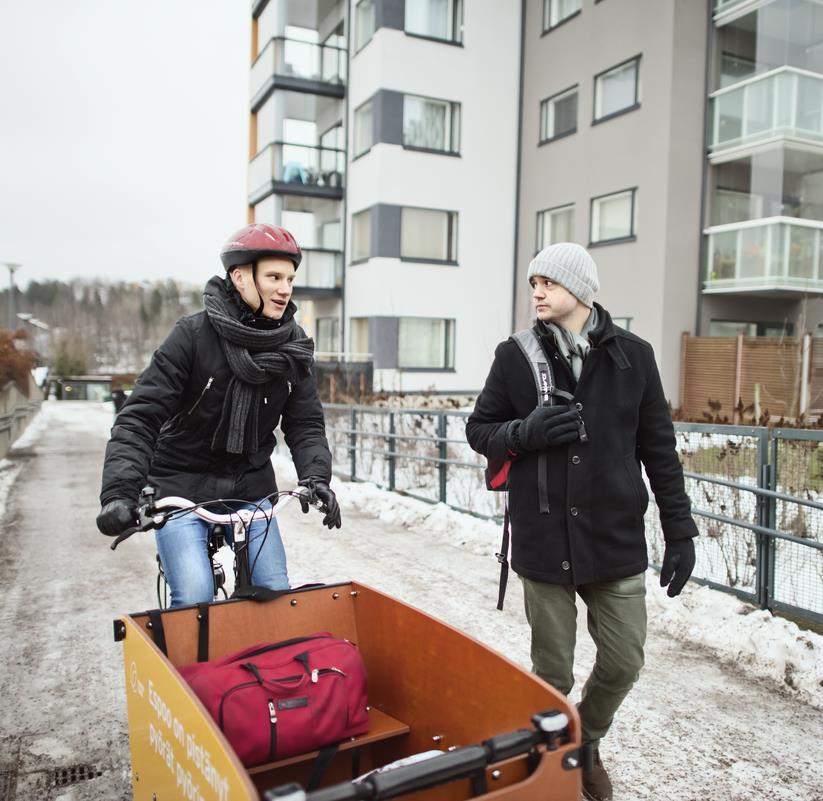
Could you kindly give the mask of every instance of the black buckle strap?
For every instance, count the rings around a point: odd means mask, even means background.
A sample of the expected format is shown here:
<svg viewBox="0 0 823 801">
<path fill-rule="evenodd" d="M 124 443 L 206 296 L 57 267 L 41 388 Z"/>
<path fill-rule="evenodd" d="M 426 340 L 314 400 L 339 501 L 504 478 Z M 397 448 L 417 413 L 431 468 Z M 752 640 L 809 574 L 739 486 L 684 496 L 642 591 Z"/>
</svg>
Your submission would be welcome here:
<svg viewBox="0 0 823 801">
<path fill-rule="evenodd" d="M 203 662 L 208 661 L 209 655 L 209 603 L 198 603 L 198 613 L 197 617 L 199 626 L 198 635 L 198 653 L 197 662 Z"/>
<path fill-rule="evenodd" d="M 148 611 L 149 622 L 147 627 L 152 633 L 155 645 L 166 656 L 168 656 L 167 646 L 165 637 L 161 611 L 157 609 Z"/>
<path fill-rule="evenodd" d="M 496 554 L 497 559 L 501 566 L 497 607 L 502 612 L 507 586 L 509 569 L 508 558 L 510 539 L 510 522 L 508 504 L 506 504 L 504 512 L 503 535 L 500 552 Z"/>
</svg>

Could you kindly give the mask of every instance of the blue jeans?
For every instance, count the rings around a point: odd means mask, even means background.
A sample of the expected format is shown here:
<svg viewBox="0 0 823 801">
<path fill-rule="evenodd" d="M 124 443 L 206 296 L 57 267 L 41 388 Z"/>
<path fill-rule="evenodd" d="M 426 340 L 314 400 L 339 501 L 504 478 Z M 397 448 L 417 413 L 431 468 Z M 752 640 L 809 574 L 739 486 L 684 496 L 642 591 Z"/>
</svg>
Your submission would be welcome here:
<svg viewBox="0 0 823 801">
<path fill-rule="evenodd" d="M 157 548 L 171 593 L 171 607 L 212 601 L 214 597 L 213 571 L 207 548 L 208 536 L 214 525 L 200 519 L 193 514 L 185 514 L 170 520 L 160 529 L 155 532 Z M 276 520 L 273 516 L 270 521 L 256 520 L 247 528 L 246 535 L 253 584 L 276 590 L 289 588 L 285 552 Z M 225 525 L 227 544 L 233 547 L 233 528 Z M 231 504 L 233 510 L 243 508 L 254 509 L 256 504 Z M 266 500 L 259 508 L 270 511 L 272 504 Z M 213 511 L 222 513 L 226 511 L 215 507 Z"/>
</svg>

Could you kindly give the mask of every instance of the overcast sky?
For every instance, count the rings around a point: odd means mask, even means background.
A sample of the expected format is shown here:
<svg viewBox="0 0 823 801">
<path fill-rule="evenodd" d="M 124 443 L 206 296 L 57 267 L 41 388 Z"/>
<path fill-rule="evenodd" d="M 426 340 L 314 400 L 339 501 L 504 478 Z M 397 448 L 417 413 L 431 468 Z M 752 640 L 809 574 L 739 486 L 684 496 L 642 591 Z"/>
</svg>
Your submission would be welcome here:
<svg viewBox="0 0 823 801">
<path fill-rule="evenodd" d="M 250 8 L 249 0 L 0 0 L 0 260 L 23 263 L 16 276 L 19 287 L 35 279 L 103 276 L 112 279 L 135 280 L 172 277 L 199 283 L 220 270 L 219 249 L 229 234 L 246 223 L 246 190 Z M 8 285 L 8 271 L 0 266 L 0 285 Z"/>
</svg>

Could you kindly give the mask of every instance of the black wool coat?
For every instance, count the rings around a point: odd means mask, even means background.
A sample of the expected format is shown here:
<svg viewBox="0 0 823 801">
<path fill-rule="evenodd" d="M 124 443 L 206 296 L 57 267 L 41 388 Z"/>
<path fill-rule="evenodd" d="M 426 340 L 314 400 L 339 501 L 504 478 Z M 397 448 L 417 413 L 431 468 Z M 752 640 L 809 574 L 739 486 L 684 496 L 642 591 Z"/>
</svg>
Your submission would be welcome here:
<svg viewBox="0 0 823 801">
<path fill-rule="evenodd" d="M 264 385 L 262 402 L 248 413 L 257 413 L 261 447 L 250 453 L 234 454 L 210 446 L 221 416 L 223 403 L 232 374 L 217 335 L 205 311 L 182 318 L 153 356 L 115 420 L 106 452 L 102 480 L 101 503 L 120 498 L 134 503 L 147 481 L 155 487 L 157 497 L 176 495 L 200 502 L 221 497 L 257 501 L 278 489 L 270 459 L 275 443 L 274 430 L 279 422 L 300 478 L 314 477 L 328 482 L 331 477 L 331 457 L 325 433 L 324 418 L 313 370 L 305 379 L 278 377 Z M 222 278 L 213 278 L 223 293 L 231 313 L 244 323 L 255 325 L 254 314 Z M 291 302 L 280 324 L 292 318 L 296 308 Z M 306 335 L 297 325 L 292 340 Z"/>
<path fill-rule="evenodd" d="M 643 521 L 649 498 L 639 465 L 643 463 L 656 499 L 666 542 L 697 536 L 677 452 L 672 422 L 651 345 L 613 324 L 608 313 L 596 303 L 600 323 L 590 336 L 592 345 L 577 382 L 550 334 L 538 325 L 541 343 L 552 366 L 557 387 L 572 393 L 580 408 L 589 439 L 547 448 L 549 515 L 539 513 L 537 451 L 514 458 L 508 480 L 512 538 L 511 567 L 522 576 L 541 582 L 581 585 L 631 576 L 646 570 L 648 563 Z M 506 445 L 506 431 L 513 421 L 527 417 L 537 404 L 537 393 L 530 365 L 513 339 L 498 344 L 491 370 L 465 429 L 471 448 L 495 461 L 510 458 Z"/>
</svg>

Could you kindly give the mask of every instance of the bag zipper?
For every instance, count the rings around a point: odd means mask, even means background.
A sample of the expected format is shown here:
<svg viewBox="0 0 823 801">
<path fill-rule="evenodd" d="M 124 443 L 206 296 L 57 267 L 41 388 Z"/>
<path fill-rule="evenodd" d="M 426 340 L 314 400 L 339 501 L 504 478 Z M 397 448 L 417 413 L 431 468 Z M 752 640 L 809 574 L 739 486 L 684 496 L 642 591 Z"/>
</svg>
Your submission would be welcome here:
<svg viewBox="0 0 823 801">
<path fill-rule="evenodd" d="M 206 384 L 195 402 L 186 414 L 191 415 L 201 401 L 207 390 L 209 390 L 213 383 L 215 377 L 210 376 Z"/>
<path fill-rule="evenodd" d="M 277 721 L 276 706 L 273 699 L 269 698 L 268 701 L 268 706 L 270 721 L 270 742 L 269 755 L 270 761 L 274 761 L 276 758 L 277 740 Z"/>
</svg>

